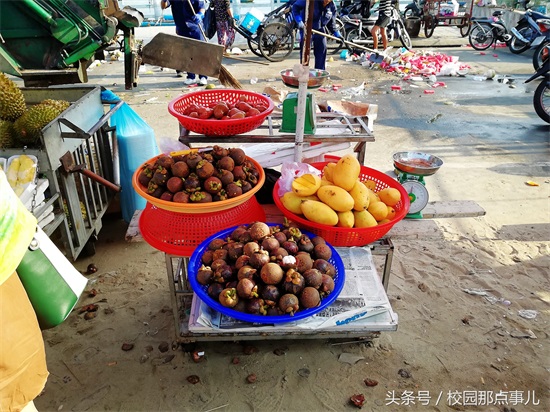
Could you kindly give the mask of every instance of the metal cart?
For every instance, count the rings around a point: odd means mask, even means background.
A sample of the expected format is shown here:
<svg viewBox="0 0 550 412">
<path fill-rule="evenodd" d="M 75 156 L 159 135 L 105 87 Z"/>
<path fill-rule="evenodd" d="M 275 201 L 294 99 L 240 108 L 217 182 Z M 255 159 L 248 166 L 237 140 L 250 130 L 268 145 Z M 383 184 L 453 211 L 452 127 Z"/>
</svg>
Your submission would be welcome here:
<svg viewBox="0 0 550 412">
<path fill-rule="evenodd" d="M 457 12 L 448 12 L 448 6 L 450 2 L 438 0 L 425 0 L 423 7 L 423 11 L 422 22 L 424 26 L 424 33 L 427 39 L 432 36 L 437 26 L 440 25 L 459 27 L 461 36 L 464 37 L 468 35 L 470 28 L 470 20 L 472 16 L 473 1 L 469 0 L 464 2 L 459 2 L 459 7 Z"/>
<path fill-rule="evenodd" d="M 120 105 L 116 105 L 105 114 L 101 98 L 101 90 L 98 86 L 82 86 L 73 87 L 37 88 L 22 88 L 27 104 L 36 104 L 47 98 L 71 101 L 71 106 L 52 122 L 42 129 L 41 148 L 37 149 L 23 148 L 0 149 L 0 157 L 6 158 L 23 153 L 36 156 L 38 160 L 38 174 L 43 176 L 50 182 L 45 205 L 32 213 L 39 217 L 44 209 L 54 206 L 54 219 L 42 229 L 50 236 L 58 230 L 67 255 L 74 260 L 84 251 L 90 255 L 95 253 L 95 240 L 102 226 L 102 219 L 115 193 L 80 173 L 64 173 L 61 158 L 69 151 L 76 165 L 82 166 L 109 181 L 114 181 L 113 154 L 113 146 L 115 142 L 115 130 L 109 126 L 108 120 Z"/>
</svg>

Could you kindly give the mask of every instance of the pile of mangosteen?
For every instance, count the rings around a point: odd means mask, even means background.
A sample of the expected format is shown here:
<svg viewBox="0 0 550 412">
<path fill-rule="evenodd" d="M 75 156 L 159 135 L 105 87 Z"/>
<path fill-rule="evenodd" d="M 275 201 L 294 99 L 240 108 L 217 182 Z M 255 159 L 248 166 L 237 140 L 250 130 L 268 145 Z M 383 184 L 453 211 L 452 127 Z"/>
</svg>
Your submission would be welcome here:
<svg viewBox="0 0 550 412">
<path fill-rule="evenodd" d="M 172 156 L 167 154 L 162 154 L 155 160 L 143 165 L 137 179 L 146 193 L 156 198 L 177 203 L 203 203 L 221 201 L 239 196 L 247 192 L 257 185 L 260 174 L 255 165 L 247 157 L 241 148 L 225 148 L 218 146 L 214 146 L 211 151 L 195 152 Z"/>
<path fill-rule="evenodd" d="M 300 310 L 319 306 L 322 299 L 334 290 L 335 283 L 336 267 L 328 261 L 332 256 L 332 250 L 321 236 L 311 238 L 296 227 L 270 226 L 263 222 L 255 222 L 249 225 L 243 225 L 235 228 L 227 238 L 216 238 L 210 242 L 201 257 L 202 264 L 196 274 L 196 281 L 205 288 L 209 297 L 224 306 L 247 314 L 274 316 L 287 314 L 291 316 Z"/>
</svg>

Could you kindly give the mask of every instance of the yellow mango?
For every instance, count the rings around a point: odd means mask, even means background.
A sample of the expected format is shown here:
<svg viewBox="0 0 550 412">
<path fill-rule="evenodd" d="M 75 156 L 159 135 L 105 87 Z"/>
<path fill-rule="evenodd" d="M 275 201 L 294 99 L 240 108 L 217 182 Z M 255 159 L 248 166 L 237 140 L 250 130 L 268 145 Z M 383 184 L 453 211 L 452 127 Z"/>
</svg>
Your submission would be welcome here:
<svg viewBox="0 0 550 412">
<path fill-rule="evenodd" d="M 338 160 L 334 168 L 333 173 L 333 180 L 334 184 L 348 191 L 352 189 L 360 174 L 361 166 L 355 155 L 351 154 L 346 154 Z"/>
<path fill-rule="evenodd" d="M 315 194 L 317 190 L 321 184 L 321 177 L 311 173 L 307 173 L 295 178 L 292 183 L 292 190 L 299 196 L 309 196 Z"/>
<path fill-rule="evenodd" d="M 369 205 L 369 196 L 367 188 L 358 179 L 354 186 L 349 192 L 354 200 L 354 205 L 353 209 L 359 211 L 367 209 Z"/>
<path fill-rule="evenodd" d="M 330 180 L 325 179 L 324 175 L 321 179 L 321 188 L 322 186 L 333 185 L 333 182 L 329 181 Z"/>
<path fill-rule="evenodd" d="M 378 225 L 378 223 L 374 217 L 366 210 L 362 210 L 364 211 L 353 211 L 355 219 L 355 228 L 364 228 L 373 227 Z"/>
<path fill-rule="evenodd" d="M 286 192 L 280 199 L 284 207 L 291 212 L 298 215 L 302 215 L 301 206 L 300 208 L 301 203 L 304 199 L 319 200 L 315 195 L 303 197 L 299 196 L 293 192 Z"/>
<path fill-rule="evenodd" d="M 374 191 L 376 190 L 376 182 L 372 180 L 367 180 L 363 182 L 364 185 L 371 190 Z"/>
<path fill-rule="evenodd" d="M 328 163 L 323 169 L 323 177 L 330 182 L 334 183 L 333 182 L 333 174 L 336 163 L 330 162 L 332 163 Z"/>
<path fill-rule="evenodd" d="M 351 211 L 341 212 L 337 212 L 338 217 L 338 221 L 337 226 L 340 227 L 349 228 L 353 228 L 355 220 L 354 216 L 353 211 L 349 210 Z"/>
<path fill-rule="evenodd" d="M 395 206 L 401 199 L 401 194 L 398 189 L 389 187 L 381 190 L 377 192 L 378 195 L 381 201 L 385 203 L 388 206 Z"/>
<path fill-rule="evenodd" d="M 371 189 L 367 189 L 368 194 L 369 198 L 369 205 L 372 203 L 380 201 L 380 199 L 376 193 L 372 190 Z"/>
<path fill-rule="evenodd" d="M 386 219 L 391 220 L 395 218 L 396 212 L 395 208 L 392 206 L 387 206 L 388 212 Z"/>
<path fill-rule="evenodd" d="M 388 213 L 388 209 L 385 203 L 378 201 L 379 202 L 374 202 L 369 205 L 368 212 L 377 220 L 375 221 L 380 221 L 384 219 L 386 219 Z"/>
<path fill-rule="evenodd" d="M 379 225 L 386 224 L 384 223 L 388 223 L 392 220 L 385 218 L 387 219 L 384 219 L 378 222 Z"/>
<path fill-rule="evenodd" d="M 330 226 L 335 226 L 338 222 L 338 216 L 336 212 L 327 205 L 321 201 L 309 200 L 304 200 L 301 204 L 302 212 L 305 217 L 309 220 L 313 222 Z"/>
<path fill-rule="evenodd" d="M 354 205 L 354 199 L 347 191 L 340 187 L 335 185 L 328 185 L 326 186 L 321 186 L 317 192 L 317 196 L 318 196 L 320 200 L 329 206 L 334 210 L 338 212 L 343 212 L 348 211 L 353 209 Z"/>
</svg>

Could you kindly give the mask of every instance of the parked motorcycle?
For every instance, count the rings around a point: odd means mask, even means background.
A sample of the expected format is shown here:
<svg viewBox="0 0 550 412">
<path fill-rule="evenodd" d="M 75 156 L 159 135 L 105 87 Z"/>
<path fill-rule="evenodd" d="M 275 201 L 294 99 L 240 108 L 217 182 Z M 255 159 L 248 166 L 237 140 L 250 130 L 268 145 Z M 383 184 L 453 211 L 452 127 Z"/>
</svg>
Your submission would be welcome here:
<svg viewBox="0 0 550 412">
<path fill-rule="evenodd" d="M 529 9 L 524 12 L 523 17 L 518 22 L 515 27 L 510 30 L 512 37 L 508 45 L 511 52 L 515 54 L 519 54 L 529 49 L 533 41 L 538 37 L 543 35 L 543 27 L 539 26 L 538 22 L 539 20 L 548 19 L 549 17 L 539 12 Z"/>
<path fill-rule="evenodd" d="M 497 41 L 503 42 L 507 44 L 511 41 L 512 35 L 508 33 L 506 26 L 501 18 L 504 13 L 501 9 L 492 13 L 492 18 L 471 18 L 471 29 L 469 35 L 469 44 L 476 50 L 486 50 L 494 44 L 496 48 Z"/>
<path fill-rule="evenodd" d="M 550 19 L 538 19 L 537 23 L 541 29 L 542 35 L 537 37 L 532 43 L 530 48 L 535 50 L 533 56 L 533 66 L 536 71 L 542 66 L 543 62 L 542 56 L 545 51 L 545 47 L 550 43 Z"/>
<path fill-rule="evenodd" d="M 540 118 L 545 122 L 550 123 L 550 49 L 550 44 L 547 44 L 543 53 L 543 64 L 530 78 L 525 81 L 526 84 L 540 77 L 542 78 L 542 80 L 535 90 L 533 101 L 535 111 Z"/>
</svg>

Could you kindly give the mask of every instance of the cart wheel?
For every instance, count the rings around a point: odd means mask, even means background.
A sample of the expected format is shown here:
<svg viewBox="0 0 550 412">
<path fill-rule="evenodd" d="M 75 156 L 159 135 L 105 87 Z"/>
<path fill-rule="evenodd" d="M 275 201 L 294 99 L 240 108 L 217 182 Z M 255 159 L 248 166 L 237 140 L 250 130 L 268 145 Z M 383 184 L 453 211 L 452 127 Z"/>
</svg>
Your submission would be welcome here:
<svg viewBox="0 0 550 412">
<path fill-rule="evenodd" d="M 295 39 L 294 31 L 285 23 L 277 23 L 269 23 L 259 36 L 259 48 L 261 53 L 267 60 L 275 62 L 282 61 L 291 54 L 294 49 Z"/>
<path fill-rule="evenodd" d="M 259 35 L 258 37 L 258 32 L 261 32 L 261 28 L 259 28 L 257 33 L 252 37 L 247 37 L 247 40 L 249 48 L 252 52 L 254 54 L 259 57 L 263 57 L 259 49 L 258 41 Z"/>
<path fill-rule="evenodd" d="M 426 38 L 430 38 L 433 34 L 436 26 L 438 22 L 437 23 L 437 18 L 433 17 L 435 16 L 428 15 L 424 17 L 424 33 Z"/>
<path fill-rule="evenodd" d="M 469 33 L 471 28 L 470 24 L 469 19 L 464 19 L 459 27 L 460 29 L 460 33 L 462 37 L 466 37 Z"/>
</svg>

